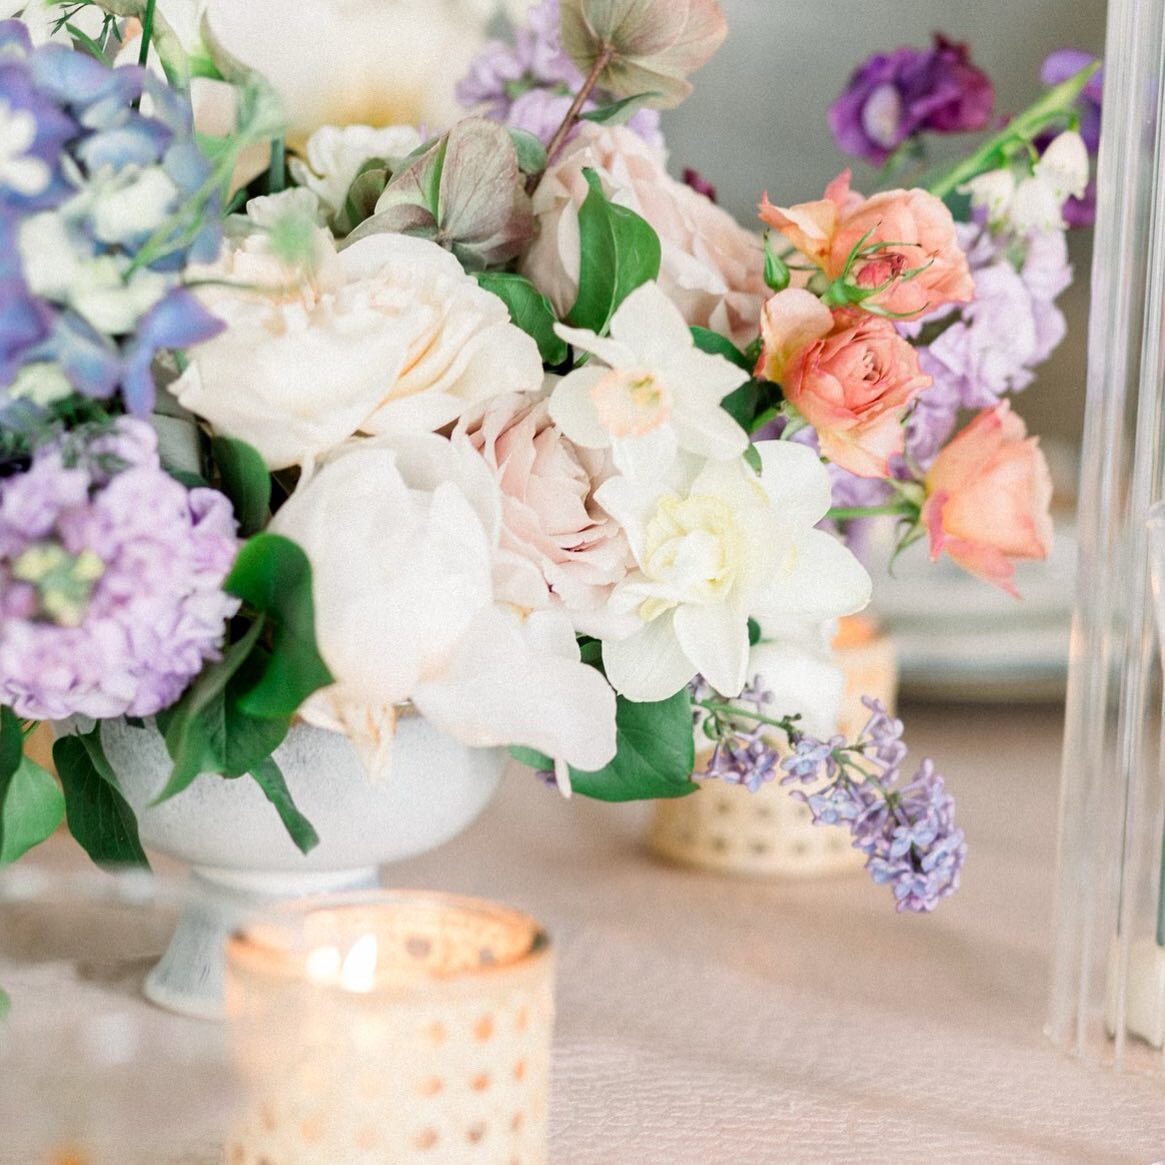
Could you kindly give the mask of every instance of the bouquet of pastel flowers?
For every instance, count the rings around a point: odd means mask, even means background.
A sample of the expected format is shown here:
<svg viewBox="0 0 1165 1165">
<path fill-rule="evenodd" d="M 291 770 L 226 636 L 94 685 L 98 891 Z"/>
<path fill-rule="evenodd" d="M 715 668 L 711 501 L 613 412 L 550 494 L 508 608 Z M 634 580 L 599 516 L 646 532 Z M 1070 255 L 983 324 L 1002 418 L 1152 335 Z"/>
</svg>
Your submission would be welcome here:
<svg viewBox="0 0 1165 1165">
<path fill-rule="evenodd" d="M 902 725 L 876 703 L 858 739 L 812 735 L 797 712 L 797 661 L 819 650 L 831 621 L 866 605 L 872 580 L 850 545 L 868 518 L 891 515 L 902 548 L 917 540 L 1007 590 L 1016 558 L 1043 557 L 1051 541 L 1049 472 L 1004 395 L 1023 387 L 1064 331 L 1053 301 L 1068 279 L 1062 233 L 1086 194 L 1095 65 L 1084 60 L 956 164 L 865 198 L 843 172 L 817 200 L 784 207 L 759 199 L 765 234 L 734 222 L 699 176 L 669 177 L 658 111 L 678 103 L 727 30 L 714 0 L 544 0 L 520 14 L 512 40 L 480 43 L 490 4 L 329 5 L 276 15 L 269 4 L 29 0 L 0 32 L 0 862 L 15 859 L 67 819 L 95 859 L 145 857 L 93 721 L 153 719 L 172 762 L 165 798 L 207 773 L 258 780 L 304 850 L 315 842 L 270 756 L 297 719 L 348 736 L 374 780 L 391 780 L 393 728 L 403 707 L 470 746 L 506 746 L 560 789 L 610 800 L 687 795 L 704 779 L 787 783 L 820 823 L 845 825 L 900 909 L 928 909 L 957 886 L 965 845 L 941 779 L 927 760 L 906 778 Z M 926 132 L 991 129 L 991 85 L 959 46 L 938 38 L 933 48 L 870 58 L 829 114 L 840 145 L 894 167 L 912 163 Z M 74 719 L 55 751 L 56 780 L 23 753 L 33 723 Z M 360 63 L 361 43 L 396 35 L 400 72 Z M 320 46 L 343 35 L 353 86 L 319 70 Z M 715 743 L 706 772 L 694 774 L 694 729 Z M 437 84 L 461 68 L 458 114 Z"/>
</svg>

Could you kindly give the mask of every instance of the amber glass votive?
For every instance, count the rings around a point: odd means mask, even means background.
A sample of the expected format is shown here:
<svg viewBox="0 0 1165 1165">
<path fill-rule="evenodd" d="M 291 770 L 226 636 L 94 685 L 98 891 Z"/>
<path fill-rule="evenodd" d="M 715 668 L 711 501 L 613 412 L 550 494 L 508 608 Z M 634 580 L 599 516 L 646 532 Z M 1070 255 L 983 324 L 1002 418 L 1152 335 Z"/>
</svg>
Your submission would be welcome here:
<svg viewBox="0 0 1165 1165">
<path fill-rule="evenodd" d="M 244 1098 L 225 1156 L 227 1165 L 368 1165 L 392 1162 L 524 1165 L 546 1161 L 549 1058 L 553 1017 L 552 957 L 546 933 L 533 919 L 508 907 L 480 900 L 433 893 L 373 891 L 326 900 L 254 925 L 232 937 L 227 949 L 227 1008 Z"/>
</svg>

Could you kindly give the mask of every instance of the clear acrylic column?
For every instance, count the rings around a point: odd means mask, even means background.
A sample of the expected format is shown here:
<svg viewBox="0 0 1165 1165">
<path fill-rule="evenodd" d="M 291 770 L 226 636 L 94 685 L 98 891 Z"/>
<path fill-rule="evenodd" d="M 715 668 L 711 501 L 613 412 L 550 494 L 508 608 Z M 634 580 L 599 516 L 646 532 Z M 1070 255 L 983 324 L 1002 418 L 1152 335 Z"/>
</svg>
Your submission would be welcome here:
<svg viewBox="0 0 1165 1165">
<path fill-rule="evenodd" d="M 1089 347 L 1087 399 L 1078 514 L 1080 558 L 1072 633 L 1062 780 L 1050 1035 L 1067 1050 L 1115 1067 L 1161 1069 L 1165 1027 L 1165 888 L 1161 855 L 1165 834 L 1165 778 L 1161 726 L 1161 665 L 1150 585 L 1149 507 L 1165 495 L 1165 320 L 1165 152 L 1162 141 L 1165 82 L 1165 0 L 1109 0 Z"/>
</svg>

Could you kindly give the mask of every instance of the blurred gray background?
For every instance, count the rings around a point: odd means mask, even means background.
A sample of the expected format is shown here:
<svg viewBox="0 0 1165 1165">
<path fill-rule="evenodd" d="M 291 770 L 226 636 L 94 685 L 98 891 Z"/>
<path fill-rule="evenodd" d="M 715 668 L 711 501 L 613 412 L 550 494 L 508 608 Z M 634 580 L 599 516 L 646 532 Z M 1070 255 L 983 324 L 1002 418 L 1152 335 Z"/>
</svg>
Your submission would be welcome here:
<svg viewBox="0 0 1165 1165">
<path fill-rule="evenodd" d="M 729 36 L 719 52 L 693 78 L 696 92 L 683 105 L 663 115 L 672 171 L 677 174 L 687 165 L 699 170 L 717 189 L 718 200 L 743 223 L 755 223 L 755 208 L 764 189 L 777 204 L 814 199 L 845 164 L 853 166 L 855 187 L 870 193 L 876 185 L 876 171 L 864 163 L 848 159 L 835 148 L 825 120 L 826 108 L 844 86 L 854 66 L 872 52 L 928 44 L 933 30 L 969 44 L 972 58 L 995 81 L 997 114 L 1016 113 L 1042 92 L 1038 77 L 1041 60 L 1055 48 L 1074 47 L 1100 54 L 1104 46 L 1105 0 L 720 0 L 729 23 Z M 1070 247 L 1077 278 L 1059 302 L 1068 319 L 1069 335 L 1015 405 L 1034 433 L 1076 441 L 1082 421 L 1091 229 L 1070 234 Z M 952 142 L 936 139 L 936 157 L 965 149 L 972 139 L 963 135 Z"/>
</svg>

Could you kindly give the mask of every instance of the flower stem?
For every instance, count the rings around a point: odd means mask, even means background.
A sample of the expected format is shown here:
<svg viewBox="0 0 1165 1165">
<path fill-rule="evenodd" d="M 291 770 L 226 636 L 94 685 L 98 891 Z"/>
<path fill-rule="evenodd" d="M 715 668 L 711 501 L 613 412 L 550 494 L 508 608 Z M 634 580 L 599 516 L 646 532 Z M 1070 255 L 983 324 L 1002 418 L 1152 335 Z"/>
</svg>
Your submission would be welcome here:
<svg viewBox="0 0 1165 1165">
<path fill-rule="evenodd" d="M 833 520 L 846 520 L 885 515 L 906 516 L 911 513 L 913 507 L 907 501 L 899 500 L 878 505 L 843 507 L 831 507 L 826 516 Z"/>
<path fill-rule="evenodd" d="M 713 699 L 693 701 L 696 705 L 716 714 L 731 715 L 750 719 L 757 722 L 779 728 L 788 736 L 797 730 L 794 720 L 790 716 L 779 719 L 765 716 L 755 710 Z"/>
<path fill-rule="evenodd" d="M 1071 106 L 1101 64 L 1097 60 L 1052 89 L 988 140 L 973 154 L 929 179 L 925 178 L 919 183 L 937 197 L 944 198 L 962 184 L 1001 161 L 1008 146 L 1017 142 L 1028 142 L 1055 120 L 1071 112 Z"/>
<path fill-rule="evenodd" d="M 613 44 L 604 44 L 597 56 L 594 63 L 575 96 L 566 114 L 547 145 L 547 163 L 551 161 L 577 120 L 583 105 L 596 85 L 599 77 L 614 56 L 615 49 Z M 540 174 L 535 177 L 540 179 Z"/>
<path fill-rule="evenodd" d="M 147 65 L 148 56 L 152 35 L 156 0 L 147 0 L 142 19 L 141 44 L 139 50 L 138 64 L 143 67 Z"/>
</svg>

